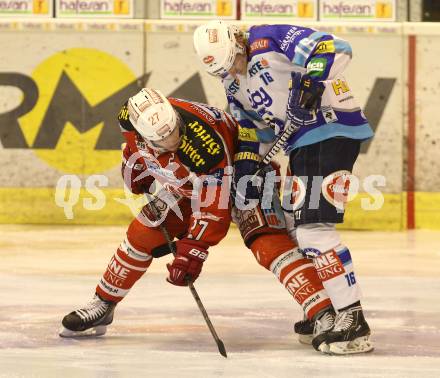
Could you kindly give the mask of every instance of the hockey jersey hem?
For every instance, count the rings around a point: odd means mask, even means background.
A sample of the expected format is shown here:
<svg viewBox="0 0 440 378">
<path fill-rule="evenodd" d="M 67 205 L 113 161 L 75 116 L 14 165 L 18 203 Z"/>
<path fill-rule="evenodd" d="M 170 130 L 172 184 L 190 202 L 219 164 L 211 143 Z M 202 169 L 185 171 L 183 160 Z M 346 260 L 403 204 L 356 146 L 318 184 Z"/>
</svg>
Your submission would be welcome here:
<svg viewBox="0 0 440 378">
<path fill-rule="evenodd" d="M 354 127 L 336 123 L 331 123 L 312 130 L 302 136 L 285 150 L 286 155 L 293 150 L 305 146 L 313 144 L 335 137 L 345 137 L 350 139 L 365 140 L 372 138 L 374 134 L 368 122 L 367 123 Z"/>
</svg>

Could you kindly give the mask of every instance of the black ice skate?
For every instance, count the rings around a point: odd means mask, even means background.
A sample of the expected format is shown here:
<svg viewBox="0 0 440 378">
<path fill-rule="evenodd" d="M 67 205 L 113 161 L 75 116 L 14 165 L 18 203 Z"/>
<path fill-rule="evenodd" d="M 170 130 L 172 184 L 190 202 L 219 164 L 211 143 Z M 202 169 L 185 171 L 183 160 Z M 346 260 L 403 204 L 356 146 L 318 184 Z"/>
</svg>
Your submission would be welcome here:
<svg viewBox="0 0 440 378">
<path fill-rule="evenodd" d="M 374 349 L 373 343 L 369 339 L 370 333 L 370 329 L 364 317 L 361 306 L 355 306 L 339 312 L 336 318 L 334 328 L 326 334 L 325 341 L 329 348 L 328 353 L 339 355 L 362 353 L 368 352 Z"/>
<path fill-rule="evenodd" d="M 62 321 L 63 328 L 59 334 L 62 337 L 69 337 L 100 336 L 105 334 L 106 332 L 107 325 L 111 324 L 113 320 L 113 316 L 116 303 L 104 300 L 96 294 L 93 298 L 85 307 L 72 312 L 65 316 Z"/>
<path fill-rule="evenodd" d="M 314 326 L 315 322 L 311 320 L 310 320 L 305 316 L 304 315 L 304 319 L 299 321 L 294 324 L 294 331 L 298 336 L 298 338 L 299 342 L 304 344 L 311 345 L 312 343 Z"/>
<path fill-rule="evenodd" d="M 328 351 L 328 346 L 325 341 L 326 340 L 326 336 L 333 328 L 335 324 L 336 313 L 332 306 L 320 312 L 317 316 L 315 321 L 313 335 L 312 344 L 315 349 L 322 352 L 327 353 Z"/>
</svg>

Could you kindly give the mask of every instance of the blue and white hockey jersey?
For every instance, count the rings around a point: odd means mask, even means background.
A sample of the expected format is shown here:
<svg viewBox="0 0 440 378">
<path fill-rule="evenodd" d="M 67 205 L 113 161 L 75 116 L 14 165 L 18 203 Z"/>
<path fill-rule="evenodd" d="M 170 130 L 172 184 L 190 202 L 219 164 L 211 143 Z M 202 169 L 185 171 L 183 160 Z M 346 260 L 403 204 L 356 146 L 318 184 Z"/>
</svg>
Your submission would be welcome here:
<svg viewBox="0 0 440 378">
<path fill-rule="evenodd" d="M 294 149 L 334 137 L 340 136 L 354 139 L 365 140 L 373 137 L 373 132 L 352 93 L 342 73 L 351 60 L 352 52 L 349 44 L 333 35 L 308 28 L 289 25 L 263 25 L 252 27 L 248 33 L 248 62 L 246 76 L 238 76 L 236 80 L 229 74 L 223 81 L 232 115 L 240 122 L 240 137 L 242 145 L 249 147 L 255 152 L 264 154 L 284 127 L 289 90 L 288 85 L 292 72 L 306 73 L 322 82 L 325 86 L 320 109 L 311 123 L 303 127 L 289 139 L 285 152 L 287 153 Z M 267 125 L 276 124 L 275 131 Z"/>
</svg>

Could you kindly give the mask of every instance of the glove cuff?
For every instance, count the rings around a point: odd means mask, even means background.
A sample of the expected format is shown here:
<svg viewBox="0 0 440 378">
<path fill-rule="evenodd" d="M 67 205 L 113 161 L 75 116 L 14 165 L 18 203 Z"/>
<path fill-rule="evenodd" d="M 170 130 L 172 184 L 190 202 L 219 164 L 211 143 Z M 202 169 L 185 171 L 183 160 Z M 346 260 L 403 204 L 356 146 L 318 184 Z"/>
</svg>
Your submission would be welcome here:
<svg viewBox="0 0 440 378">
<path fill-rule="evenodd" d="M 239 152 L 234 155 L 234 162 L 240 160 L 252 160 L 257 162 L 261 162 L 262 160 L 261 156 L 256 153 L 248 151 L 241 151 L 243 152 Z"/>
</svg>

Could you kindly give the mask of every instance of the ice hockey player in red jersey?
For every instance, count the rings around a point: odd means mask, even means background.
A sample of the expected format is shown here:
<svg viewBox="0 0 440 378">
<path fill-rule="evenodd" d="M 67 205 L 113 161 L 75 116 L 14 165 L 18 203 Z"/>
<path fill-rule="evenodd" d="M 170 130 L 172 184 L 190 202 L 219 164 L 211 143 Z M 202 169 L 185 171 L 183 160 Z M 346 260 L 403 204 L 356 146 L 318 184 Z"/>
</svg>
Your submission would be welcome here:
<svg viewBox="0 0 440 378">
<path fill-rule="evenodd" d="M 229 190 L 222 190 L 222 185 L 227 185 L 228 177 L 231 173 L 232 159 L 237 138 L 237 127 L 235 121 L 222 111 L 199 104 L 171 98 L 167 99 L 157 90 L 145 88 L 128 100 L 121 110 L 118 117 L 122 133 L 126 142 L 123 152 L 122 172 L 125 184 L 135 194 L 154 192 L 153 200 L 142 208 L 141 212 L 129 225 L 126 236 L 111 259 L 96 288 L 96 292 L 91 302 L 84 307 L 65 316 L 62 322 L 64 328 L 59 336 L 70 337 L 85 335 L 102 335 L 113 319 L 114 308 L 127 294 L 136 281 L 145 273 L 152 262 L 153 256 L 168 253 L 168 244 L 158 224 L 164 226 L 172 239 L 177 238 L 175 245 L 176 255 L 173 262 L 167 266 L 169 273 L 167 282 L 184 287 L 189 276 L 191 281 L 196 280 L 208 255 L 208 248 L 218 243 L 227 233 L 231 220 L 230 211 Z"/>
<path fill-rule="evenodd" d="M 228 231 L 231 219 L 230 186 L 233 160 L 238 139 L 238 126 L 236 121 L 223 111 L 203 104 L 166 97 L 158 90 L 144 88 L 123 106 L 118 118 L 126 143 L 123 152 L 122 172 L 125 184 L 135 194 L 147 193 L 154 199 L 143 207 L 140 213 L 129 225 L 126 236 L 111 259 L 96 288 L 93 299 L 85 306 L 66 315 L 62 321 L 63 328 L 59 335 L 63 337 L 92 336 L 103 335 L 112 321 L 115 307 L 124 298 L 135 283 L 147 270 L 155 256 L 159 256 L 169 252 L 168 244 L 159 226 L 163 226 L 174 241 L 176 253 L 173 263 L 167 265 L 169 273 L 166 281 L 177 286 L 184 286 L 197 279 L 209 254 L 208 249 L 222 240 Z M 261 265 L 271 270 L 293 296 L 311 320 L 329 309 L 330 302 L 312 264 L 299 253 L 296 246 L 287 235 L 283 221 L 275 219 L 280 213 L 274 214 L 269 207 L 267 214 L 255 222 L 253 215 L 262 213 L 236 208 L 234 212 L 247 245 L 252 251 Z"/>
</svg>

